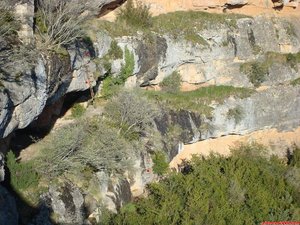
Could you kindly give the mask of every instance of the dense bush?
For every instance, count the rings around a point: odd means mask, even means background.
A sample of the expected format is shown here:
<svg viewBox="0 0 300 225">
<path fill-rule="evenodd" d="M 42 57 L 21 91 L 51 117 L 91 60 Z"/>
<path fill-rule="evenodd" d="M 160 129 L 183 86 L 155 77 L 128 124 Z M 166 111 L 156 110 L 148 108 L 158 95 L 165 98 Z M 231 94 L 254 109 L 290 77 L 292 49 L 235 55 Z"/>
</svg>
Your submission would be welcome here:
<svg viewBox="0 0 300 225">
<path fill-rule="evenodd" d="M 152 24 L 152 17 L 149 8 L 150 7 L 142 3 L 142 1 L 137 1 L 136 6 L 134 4 L 133 0 L 128 0 L 124 8 L 120 8 L 120 9 L 117 15 L 117 20 L 119 21 L 123 21 L 127 24 L 131 26 L 133 26 L 141 28 L 147 28 L 151 26 Z"/>
<path fill-rule="evenodd" d="M 289 65 L 297 71 L 298 71 L 298 66 L 300 63 L 300 52 L 299 52 L 295 54 L 290 53 L 286 55 L 286 58 Z"/>
<path fill-rule="evenodd" d="M 232 156 L 226 158 L 216 155 L 212 155 L 207 158 L 194 158 L 188 165 L 187 169 L 184 174 L 178 173 L 173 174 L 158 183 L 151 184 L 148 189 L 149 195 L 147 198 L 138 200 L 130 205 L 130 211 L 126 207 L 117 214 L 111 216 L 109 220 L 106 224 L 159 224 L 163 225 L 176 224 L 183 224 L 188 225 L 192 224 L 223 225 L 227 224 L 236 225 L 244 224 L 247 225 L 259 224 L 264 221 L 298 221 L 300 218 L 300 208 L 299 187 L 293 185 L 299 183 L 299 175 L 297 179 L 295 171 L 299 171 L 298 167 L 283 164 L 282 161 L 275 157 L 271 157 L 269 160 L 260 154 L 260 150 L 264 151 L 260 145 L 249 146 L 244 146 L 235 150 Z"/>
<path fill-rule="evenodd" d="M 175 93 L 179 91 L 180 91 L 181 81 L 181 77 L 179 73 L 175 71 L 170 75 L 165 78 L 164 79 L 160 84 L 161 87 L 163 91 L 165 91 L 169 93 Z"/>
<path fill-rule="evenodd" d="M 169 166 L 168 162 L 167 162 L 165 154 L 162 152 L 155 152 L 152 158 L 153 162 L 153 172 L 156 174 L 161 175 L 165 174 L 168 170 Z"/>
<path fill-rule="evenodd" d="M 269 68 L 269 64 L 267 64 L 263 62 L 251 62 L 249 63 L 241 64 L 240 71 L 246 74 L 249 80 L 255 87 L 259 87 L 266 79 L 266 77 L 268 73 Z"/>
<path fill-rule="evenodd" d="M 72 172 L 85 169 L 87 166 L 94 170 L 107 172 L 109 174 L 121 174 L 125 171 L 130 169 L 132 164 L 131 160 L 135 153 L 130 143 L 120 136 L 117 129 L 109 126 L 105 123 L 101 117 L 95 117 L 83 120 L 80 120 L 73 124 L 64 127 L 56 131 L 51 135 L 46 143 L 43 143 L 40 156 L 38 160 L 39 170 L 41 173 L 49 177 L 54 177 L 62 174 L 65 172 Z"/>
<path fill-rule="evenodd" d="M 245 63 L 240 65 L 240 71 L 248 76 L 249 81 L 256 87 L 258 87 L 266 80 L 266 76 L 267 76 L 269 72 L 269 68 L 271 68 L 275 64 L 284 66 L 288 66 L 292 68 L 297 71 L 298 71 L 298 67 L 300 63 L 300 53 L 293 53 L 285 54 L 274 52 L 267 52 L 264 56 L 264 58 L 259 61 L 254 61 Z M 294 80 L 290 83 L 294 85 Z"/>
<path fill-rule="evenodd" d="M 107 104 L 105 108 L 105 115 L 109 120 L 111 124 L 119 130 L 118 132 L 125 137 L 130 139 L 135 137 L 141 133 L 152 123 L 154 118 L 159 115 L 159 111 L 155 104 L 150 101 L 145 97 L 141 96 L 140 92 L 137 90 L 135 91 L 123 90 L 111 99 Z"/>
<path fill-rule="evenodd" d="M 24 191 L 26 189 L 31 187 L 35 187 L 38 185 L 39 177 L 34 168 L 34 166 L 32 162 L 22 162 L 18 163 L 16 160 L 14 153 L 11 150 L 7 155 L 7 167 L 9 168 L 10 174 L 10 179 L 11 185 L 14 189 L 15 191 L 20 192 Z"/>
<path fill-rule="evenodd" d="M 76 105 L 75 103 L 71 109 L 71 113 L 73 118 L 80 118 L 84 114 L 86 110 L 85 107 L 78 103 L 76 103 Z"/>
</svg>

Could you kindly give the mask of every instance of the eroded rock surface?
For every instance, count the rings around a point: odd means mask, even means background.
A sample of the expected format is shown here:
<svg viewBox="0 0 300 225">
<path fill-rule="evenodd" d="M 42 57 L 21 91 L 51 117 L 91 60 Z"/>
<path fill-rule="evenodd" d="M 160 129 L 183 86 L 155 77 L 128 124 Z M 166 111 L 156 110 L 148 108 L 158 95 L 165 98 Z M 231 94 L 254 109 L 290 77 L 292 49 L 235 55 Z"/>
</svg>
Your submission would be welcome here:
<svg viewBox="0 0 300 225">
<path fill-rule="evenodd" d="M 185 84 L 198 85 L 229 85 L 241 87 L 253 87 L 253 83 L 250 82 L 247 71 L 243 71 L 242 67 L 248 63 L 257 64 L 261 63 L 261 65 L 267 68 L 263 75 L 264 77 L 261 85 L 274 86 L 290 81 L 299 77 L 299 63 L 294 64 L 287 61 L 288 54 L 297 54 L 300 50 L 300 20 L 295 18 L 290 20 L 260 16 L 255 18 L 245 17 L 232 22 L 232 26 L 225 22 L 220 24 L 212 24 L 207 28 L 198 31 L 199 38 L 204 40 L 200 43 L 192 43 L 187 41 L 183 38 L 175 38 L 167 34 L 163 35 L 155 35 L 150 44 L 144 40 L 143 35 L 131 37 L 127 37 L 116 38 L 119 46 L 125 51 L 126 47 L 134 56 L 134 76 L 129 77 L 126 83 L 126 87 L 143 86 L 155 86 L 161 82 L 165 77 L 176 71 L 180 72 L 182 79 Z M 120 73 L 121 65 L 125 63 L 125 59 L 111 61 L 112 67 L 111 71 L 112 75 L 116 75 Z M 102 46 L 104 42 L 110 38 L 97 39 L 96 46 Z M 102 72 L 106 70 L 102 68 Z"/>
<path fill-rule="evenodd" d="M 84 210 L 84 198 L 80 190 L 75 186 L 67 182 L 61 187 L 55 186 L 50 186 L 46 202 L 50 202 L 49 203 L 54 213 L 56 222 L 64 224 L 69 224 L 80 225 L 84 224 L 86 216 Z"/>
<path fill-rule="evenodd" d="M 91 62 L 91 58 L 94 57 L 93 48 L 82 42 L 78 42 L 69 48 L 69 55 L 57 54 L 51 54 L 46 57 L 37 52 L 35 56 L 37 61 L 35 68 L 31 71 L 23 71 L 23 74 L 15 80 L 4 80 L 1 85 L 0 90 L 0 138 L 4 138 L 17 129 L 21 129 L 27 127 L 32 121 L 36 119 L 43 110 L 45 106 L 53 103 L 59 99 L 68 92 L 72 92 L 86 90 L 95 85 L 95 75 L 96 67 L 95 63 Z M 16 17 L 21 21 L 21 29 L 18 35 L 20 39 L 23 43 L 34 43 L 33 31 L 34 1 L 30 0 L 17 2 L 17 1 L 10 3 L 14 4 Z M 90 2 L 100 9 L 105 6 L 116 1 L 112 0 L 99 0 Z M 5 50 L 7 44 L 1 38 L 0 43 L 0 51 Z M 15 65 L 17 69 L 22 65 Z"/>
</svg>

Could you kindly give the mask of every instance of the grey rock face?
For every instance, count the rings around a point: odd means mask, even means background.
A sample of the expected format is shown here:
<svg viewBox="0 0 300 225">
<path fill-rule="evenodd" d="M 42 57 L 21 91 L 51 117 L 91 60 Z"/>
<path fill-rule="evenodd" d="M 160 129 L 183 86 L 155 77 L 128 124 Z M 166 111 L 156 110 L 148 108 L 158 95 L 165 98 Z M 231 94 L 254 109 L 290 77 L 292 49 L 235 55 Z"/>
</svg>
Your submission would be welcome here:
<svg viewBox="0 0 300 225">
<path fill-rule="evenodd" d="M 276 128 L 281 131 L 286 130 L 291 130 L 298 127 L 300 124 L 300 87 L 286 87 L 282 86 L 263 91 L 255 94 L 245 99 L 236 99 L 230 98 L 223 104 L 215 107 L 212 124 L 213 130 L 207 137 L 201 137 L 204 139 L 208 137 L 218 137 L 230 134 L 246 134 L 254 131 L 272 128 Z M 237 107 L 241 109 L 241 116 L 240 121 L 234 120 L 234 118 L 228 116 L 228 111 Z"/>
<path fill-rule="evenodd" d="M 0 138 L 4 138 L 16 129 L 21 129 L 27 127 L 42 111 L 46 104 L 52 104 L 62 96 L 69 92 L 86 90 L 95 85 L 94 73 L 97 69 L 95 63 L 91 62 L 92 54 L 87 55 L 86 52 L 90 52 L 87 46 L 71 47 L 69 51 L 71 57 L 62 57 L 57 54 L 50 55 L 48 58 L 43 60 L 39 59 L 34 71 L 24 71 L 25 75 L 23 75 L 18 82 L 2 82 L 6 89 L 0 88 Z M 32 0 L 14 1 L 10 4 L 15 4 L 15 11 L 22 24 L 22 28 L 19 34 L 21 40 L 25 43 L 34 42 L 33 37 L 33 23 L 34 5 Z M 108 0 L 90 1 L 100 9 L 111 3 L 116 3 L 120 1 Z M 1 39 L 0 52 L 4 46 Z"/>
<path fill-rule="evenodd" d="M 99 186 L 99 192 L 101 195 L 102 204 L 108 209 L 111 211 L 116 212 L 120 209 L 121 206 L 130 201 L 132 196 L 131 194 L 130 185 L 127 179 L 123 179 L 108 177 L 108 175 L 103 172 L 97 172 L 96 174 Z"/>
<path fill-rule="evenodd" d="M 17 211 L 16 204 L 14 197 L 3 187 L 0 184 L 0 225 L 17 225 L 19 224 L 18 221 L 19 216 Z"/>
<path fill-rule="evenodd" d="M 123 37 L 117 39 L 118 43 L 123 49 L 126 47 L 134 54 L 135 62 L 134 75 L 127 80 L 126 87 L 139 86 L 149 86 L 159 84 L 163 79 L 174 71 L 179 71 L 184 82 L 191 84 L 201 84 L 230 85 L 242 87 L 250 87 L 254 85 L 247 79 L 247 74 L 240 70 L 241 65 L 248 62 L 261 62 L 268 52 L 275 52 L 279 54 L 296 53 L 300 51 L 300 23 L 299 19 L 294 19 L 289 21 L 281 18 L 268 18 L 261 16 L 253 18 L 248 17 L 237 19 L 236 23 L 233 27 L 225 23 L 213 26 L 199 31 L 199 36 L 201 36 L 206 43 L 206 45 L 188 43 L 185 39 L 175 40 L 167 35 L 161 36 L 157 35 L 150 44 L 146 42 L 140 34 L 135 37 Z M 287 81 L 299 77 L 299 71 L 291 66 L 278 63 L 269 65 L 268 74 L 271 79 L 267 79 L 262 85 L 276 85 Z M 118 74 L 121 71 L 116 66 L 112 73 Z"/>
<path fill-rule="evenodd" d="M 83 91 L 88 89 L 96 84 L 95 77 L 95 72 L 97 71 L 97 67 L 95 63 L 91 60 L 95 55 L 96 54 L 93 46 L 88 46 L 84 43 L 79 42 L 69 48 L 68 50 L 70 55 L 71 63 L 71 67 L 73 72 L 72 75 L 72 79 L 67 89 L 66 93 L 78 91 Z"/>
<path fill-rule="evenodd" d="M 61 224 L 65 224 L 80 225 L 84 224 L 84 221 L 86 216 L 84 212 L 84 199 L 82 194 L 78 188 L 74 186 L 69 183 L 65 183 L 63 187 L 56 187 L 52 186 L 49 188 L 49 192 L 47 198 L 53 212 L 56 217 L 57 221 Z"/>
<path fill-rule="evenodd" d="M 30 0 L 26 1 L 19 1 L 15 6 L 15 12 L 16 16 L 21 23 L 22 25 L 20 30 L 18 33 L 19 36 L 22 41 L 27 44 L 33 42 L 34 38 L 33 30 L 33 26 L 34 8 L 34 0 Z"/>
<path fill-rule="evenodd" d="M 47 90 L 47 79 L 44 65 L 41 60 L 39 60 L 34 72 L 30 73 L 30 72 L 21 77 L 21 82 L 5 82 L 5 88 L 0 94 L 1 96 L 0 113 L 1 122 L 0 127 L 0 137 L 5 137 L 12 132 L 15 128 L 23 128 L 29 125 L 42 111 L 46 103 L 48 97 Z"/>
</svg>

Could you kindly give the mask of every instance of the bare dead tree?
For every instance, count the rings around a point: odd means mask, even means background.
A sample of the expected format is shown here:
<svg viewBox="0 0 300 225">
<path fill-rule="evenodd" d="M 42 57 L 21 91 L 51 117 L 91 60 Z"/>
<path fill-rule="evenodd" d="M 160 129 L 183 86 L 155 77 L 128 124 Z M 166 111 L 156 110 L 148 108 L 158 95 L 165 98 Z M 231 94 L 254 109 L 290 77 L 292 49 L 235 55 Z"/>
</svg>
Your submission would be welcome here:
<svg viewBox="0 0 300 225">
<path fill-rule="evenodd" d="M 38 0 L 38 10 L 36 16 L 36 29 L 38 36 L 38 41 L 39 47 L 47 50 L 56 49 L 70 44 L 83 35 L 81 25 L 98 11 L 98 7 L 90 3 L 86 0 Z"/>
<path fill-rule="evenodd" d="M 125 137 L 128 133 L 135 132 L 141 132 L 145 130 L 146 126 L 152 123 L 153 119 L 157 116 L 159 116 L 160 112 L 156 105 L 150 101 L 145 97 L 142 96 L 137 90 L 135 91 L 124 90 L 112 98 L 110 102 L 106 105 L 105 110 L 105 115 L 114 123 L 116 127 L 119 127 L 119 133 L 125 135 Z"/>
</svg>

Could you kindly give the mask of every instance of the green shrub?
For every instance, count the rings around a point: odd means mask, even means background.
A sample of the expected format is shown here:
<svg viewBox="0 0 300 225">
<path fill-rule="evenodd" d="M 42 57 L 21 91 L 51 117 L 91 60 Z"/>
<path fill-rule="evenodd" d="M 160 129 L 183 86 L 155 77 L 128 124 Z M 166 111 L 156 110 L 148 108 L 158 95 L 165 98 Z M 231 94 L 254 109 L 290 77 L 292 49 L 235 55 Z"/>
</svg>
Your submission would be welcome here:
<svg viewBox="0 0 300 225">
<path fill-rule="evenodd" d="M 295 86 L 300 85 L 300 77 L 290 82 L 291 85 Z"/>
<path fill-rule="evenodd" d="M 245 63 L 240 65 L 240 71 L 246 74 L 248 77 L 251 83 L 256 87 L 260 86 L 262 82 L 264 82 L 268 73 L 270 67 L 275 64 L 283 65 L 287 65 L 294 69 L 294 70 L 298 71 L 298 65 L 300 62 L 300 53 L 291 54 L 293 53 L 285 54 L 283 54 L 275 52 L 267 52 L 261 62 L 256 61 Z"/>
<path fill-rule="evenodd" d="M 155 152 L 152 158 L 154 164 L 153 167 L 153 172 L 156 174 L 161 175 L 165 174 L 168 170 L 169 166 L 168 162 L 166 161 L 166 157 L 164 153 L 162 152 Z"/>
<path fill-rule="evenodd" d="M 130 210 L 125 209 L 121 209 L 118 214 L 111 214 L 110 222 L 105 224 L 121 224 L 125 225 L 144 224 L 206 224 L 210 225 L 215 224 L 248 225 L 259 224 L 263 221 L 290 221 L 294 220 L 298 221 L 300 217 L 299 212 L 300 203 L 299 192 L 299 171 L 294 169 L 289 172 L 292 167 L 285 165 L 276 157 L 269 159 L 262 157 L 253 157 L 258 153 L 265 150 L 262 146 L 256 145 L 248 147 L 243 147 L 235 152 L 242 152 L 247 151 L 247 154 L 242 153 L 238 155 L 233 155 L 228 157 L 224 157 L 217 155 L 211 155 L 205 158 L 201 157 L 194 157 L 191 161 L 186 163 L 185 173 L 174 173 L 159 182 L 153 183 L 148 186 L 148 193 L 147 197 L 136 200 L 130 208 Z M 289 171 L 288 177 L 289 181 L 286 180 L 285 175 Z M 253 152 L 249 155 L 249 151 Z"/>
<path fill-rule="evenodd" d="M 296 146 L 295 146 L 293 150 L 292 159 L 291 157 L 290 165 L 293 166 L 300 168 L 300 148 Z"/>
<path fill-rule="evenodd" d="M 97 116 L 91 118 L 79 120 L 76 122 L 66 126 L 50 134 L 47 141 L 40 146 L 40 153 L 38 159 L 37 157 L 38 172 L 45 176 L 45 177 L 54 178 L 65 173 L 74 173 L 86 170 L 86 167 L 90 167 L 94 171 L 104 171 L 110 174 L 123 175 L 124 172 L 130 170 L 132 166 L 132 159 L 135 154 L 135 150 L 128 141 L 119 135 L 118 129 L 110 126 L 104 121 L 102 117 Z"/>
<path fill-rule="evenodd" d="M 21 192 L 31 187 L 37 187 L 39 181 L 39 177 L 35 170 L 35 168 L 32 162 L 22 162 L 18 163 L 16 160 L 14 153 L 10 150 L 7 155 L 7 168 L 8 166 L 10 172 L 11 184 L 15 191 L 20 192 Z"/>
<path fill-rule="evenodd" d="M 298 65 L 300 62 L 300 52 L 299 52 L 295 54 L 290 53 L 286 55 L 286 58 L 288 63 L 291 67 L 297 71 L 298 71 Z"/>
<path fill-rule="evenodd" d="M 36 29 L 38 29 L 38 31 L 44 34 L 47 33 L 48 28 L 46 24 L 43 22 L 44 18 L 44 17 L 43 13 L 39 10 L 35 13 L 35 21 Z"/>
<path fill-rule="evenodd" d="M 115 77 L 114 77 L 110 74 L 108 74 L 106 78 L 103 81 L 103 83 L 101 93 L 104 98 L 108 98 L 110 97 L 120 89 L 124 84 L 127 78 L 133 74 L 135 64 L 133 52 L 132 54 L 128 49 L 129 48 L 125 48 L 125 64 L 121 66 L 120 74 Z"/>
<path fill-rule="evenodd" d="M 134 68 L 135 64 L 134 58 L 134 54 L 129 51 L 128 48 L 125 48 L 125 65 L 122 66 L 120 73 L 120 75 L 119 75 L 123 82 L 124 83 L 129 76 L 133 75 Z"/>
<path fill-rule="evenodd" d="M 161 87 L 163 91 L 165 91 L 169 93 L 175 93 L 179 91 L 180 91 L 181 81 L 181 77 L 179 73 L 175 71 L 170 75 L 165 78 L 164 79 L 160 84 Z"/>
<path fill-rule="evenodd" d="M 233 119 L 237 125 L 242 119 L 244 114 L 244 113 L 243 109 L 239 106 L 236 106 L 236 107 L 229 109 L 227 113 L 227 118 L 229 119 Z"/>
<path fill-rule="evenodd" d="M 298 65 L 300 62 L 300 52 L 296 53 L 291 53 L 285 54 L 274 52 L 267 52 L 265 56 L 264 63 L 265 64 L 269 66 L 269 67 L 275 64 L 285 65 L 286 64 L 295 70 L 298 71 Z"/>
<path fill-rule="evenodd" d="M 151 8 L 140 1 L 137 1 L 136 6 L 134 5 L 133 0 L 128 0 L 124 8 L 120 8 L 120 9 L 117 15 L 117 21 L 121 21 L 126 23 L 127 24 L 135 27 L 144 28 L 149 28 L 152 24 L 152 17 L 150 12 L 149 9 Z"/>
<path fill-rule="evenodd" d="M 122 80 L 117 77 L 113 77 L 110 75 L 103 80 L 101 92 L 102 97 L 106 98 L 106 99 L 117 93 L 120 89 L 121 88 Z"/>
<path fill-rule="evenodd" d="M 79 118 L 83 116 L 86 110 L 84 106 L 83 107 L 80 103 L 76 103 L 76 105 L 75 103 L 71 109 L 71 113 L 73 118 Z"/>
<path fill-rule="evenodd" d="M 123 52 L 122 50 L 118 45 L 117 41 L 113 40 L 112 40 L 109 51 L 108 52 L 106 56 L 104 57 L 108 57 L 109 60 L 114 59 L 112 60 L 121 59 L 123 58 Z"/>
<path fill-rule="evenodd" d="M 266 75 L 268 74 L 269 65 L 263 62 L 256 62 L 256 61 L 254 62 L 246 63 L 241 65 L 240 67 L 240 71 L 246 74 L 249 80 L 255 87 L 259 87 L 266 79 Z"/>
</svg>

